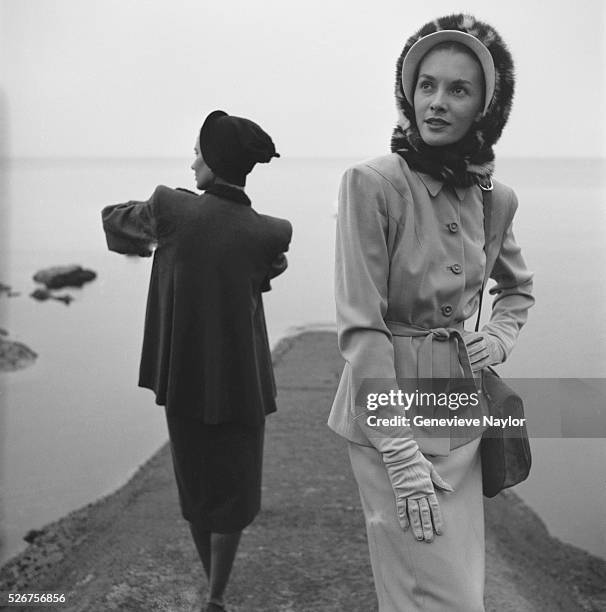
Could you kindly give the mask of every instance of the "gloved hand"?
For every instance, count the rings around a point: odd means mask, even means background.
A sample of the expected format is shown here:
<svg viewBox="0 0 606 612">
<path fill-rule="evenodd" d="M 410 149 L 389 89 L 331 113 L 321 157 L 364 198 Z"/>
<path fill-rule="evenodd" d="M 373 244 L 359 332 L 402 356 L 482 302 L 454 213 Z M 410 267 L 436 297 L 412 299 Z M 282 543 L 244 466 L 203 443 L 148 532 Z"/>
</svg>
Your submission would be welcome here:
<svg viewBox="0 0 606 612">
<path fill-rule="evenodd" d="M 470 360 L 472 371 L 476 372 L 485 367 L 502 363 L 505 356 L 500 344 L 496 338 L 490 334 L 483 332 L 468 332 L 463 337 Z"/>
<path fill-rule="evenodd" d="M 396 499 L 396 507 L 400 524 L 403 530 L 412 525 L 412 532 L 417 540 L 433 541 L 434 530 L 437 535 L 442 535 L 443 526 L 442 515 L 435 492 L 434 485 L 444 491 L 455 491 L 438 473 L 431 462 L 422 453 L 414 440 L 397 440 L 404 443 L 399 452 L 384 452 L 382 456 Z"/>
<path fill-rule="evenodd" d="M 409 426 L 402 425 L 370 425 L 367 418 L 378 409 L 377 415 L 383 422 L 390 421 L 392 417 L 403 416 L 401 408 L 390 403 L 370 408 L 368 401 L 371 393 L 387 393 L 399 390 L 395 379 L 365 379 L 359 387 L 356 397 L 356 410 L 358 414 L 353 417 L 370 442 L 381 455 L 395 496 L 397 515 L 401 527 L 405 530 L 412 526 L 412 531 L 417 540 L 431 542 L 435 533 L 440 536 L 444 526 L 434 486 L 451 493 L 454 489 L 440 477 L 429 460 L 423 456 Z"/>
<path fill-rule="evenodd" d="M 416 540 L 431 542 L 435 533 L 441 536 L 443 529 L 443 521 L 434 486 L 449 492 L 454 492 L 453 488 L 439 476 L 433 465 L 420 451 L 410 429 L 406 428 L 403 436 L 395 438 L 372 438 L 371 441 L 381 453 L 395 496 L 398 519 L 402 528 L 406 530 L 410 525 Z"/>
</svg>

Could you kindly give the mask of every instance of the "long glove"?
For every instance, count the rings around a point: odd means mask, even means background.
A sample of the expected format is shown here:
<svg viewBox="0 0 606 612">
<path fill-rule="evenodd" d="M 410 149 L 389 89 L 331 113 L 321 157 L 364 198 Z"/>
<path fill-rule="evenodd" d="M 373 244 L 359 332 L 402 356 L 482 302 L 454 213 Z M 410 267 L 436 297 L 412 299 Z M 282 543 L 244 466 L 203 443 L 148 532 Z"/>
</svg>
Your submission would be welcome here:
<svg viewBox="0 0 606 612">
<path fill-rule="evenodd" d="M 405 531 L 410 525 L 417 540 L 429 542 L 433 541 L 434 533 L 441 535 L 443 531 L 443 521 L 434 486 L 446 491 L 453 492 L 453 488 L 441 478 L 431 463 L 419 450 L 414 440 L 410 440 L 416 448 L 412 456 L 406 459 L 397 459 L 402 452 L 397 452 L 394 462 L 390 453 L 383 453 L 383 459 L 395 494 L 398 517 L 401 526 Z"/>
<path fill-rule="evenodd" d="M 502 363 L 505 357 L 504 351 L 496 337 L 485 332 L 468 332 L 463 337 L 467 349 L 473 373 L 485 367 Z"/>
<path fill-rule="evenodd" d="M 396 437 L 386 437 L 386 432 L 370 426 L 363 419 L 360 424 L 367 434 L 370 441 L 381 454 L 394 492 L 398 519 L 402 528 L 406 530 L 411 526 L 415 538 L 420 541 L 432 542 L 434 534 L 441 535 L 443 531 L 443 520 L 434 487 L 450 492 L 455 491 L 437 472 L 430 461 L 421 453 L 409 427 L 400 428 Z M 395 434 L 391 431 L 390 436 Z"/>
</svg>

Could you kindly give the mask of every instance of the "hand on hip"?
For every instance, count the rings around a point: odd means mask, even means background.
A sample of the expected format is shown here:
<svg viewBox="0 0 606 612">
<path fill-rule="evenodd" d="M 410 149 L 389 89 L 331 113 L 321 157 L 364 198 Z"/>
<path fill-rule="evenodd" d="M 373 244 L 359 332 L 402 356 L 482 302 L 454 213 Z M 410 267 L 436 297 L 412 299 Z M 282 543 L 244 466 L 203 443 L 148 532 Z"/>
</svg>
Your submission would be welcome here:
<svg viewBox="0 0 606 612">
<path fill-rule="evenodd" d="M 503 350 L 494 336 L 484 332 L 471 332 L 464 335 L 463 338 L 470 360 L 472 371 L 476 372 L 486 367 L 503 362 Z"/>
</svg>

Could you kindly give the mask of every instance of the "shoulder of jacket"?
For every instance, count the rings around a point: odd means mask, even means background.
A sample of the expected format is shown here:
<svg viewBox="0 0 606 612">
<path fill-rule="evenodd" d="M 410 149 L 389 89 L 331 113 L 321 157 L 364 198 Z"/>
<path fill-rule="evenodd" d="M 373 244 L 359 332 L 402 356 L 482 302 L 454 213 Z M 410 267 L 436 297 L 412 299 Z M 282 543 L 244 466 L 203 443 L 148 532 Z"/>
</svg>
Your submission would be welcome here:
<svg viewBox="0 0 606 612">
<path fill-rule="evenodd" d="M 498 202 L 504 206 L 511 205 L 517 206 L 517 198 L 515 193 L 513 189 L 509 186 L 493 178 L 492 180 L 493 186 L 493 196 Z"/>
<path fill-rule="evenodd" d="M 292 227 L 291 223 L 287 220 L 282 218 L 272 216 L 258 213 L 259 217 L 273 230 L 282 235 L 287 234 L 290 236 L 292 233 Z"/>
<path fill-rule="evenodd" d="M 165 185 L 158 185 L 154 191 L 154 196 L 158 198 L 173 199 L 194 198 L 199 198 L 200 194 L 196 193 L 184 188 L 172 188 Z"/>
<path fill-rule="evenodd" d="M 361 161 L 348 168 L 346 173 L 360 173 L 366 175 L 387 178 L 394 178 L 401 174 L 406 162 L 398 155 L 393 153 L 376 157 Z"/>
<path fill-rule="evenodd" d="M 181 215 L 187 207 L 186 204 L 190 202 L 194 205 L 195 201 L 200 199 L 201 195 L 181 188 L 173 188 L 163 185 L 158 185 L 155 189 L 150 202 L 156 215 L 167 218 L 171 218 Z"/>
<path fill-rule="evenodd" d="M 276 256 L 279 252 L 287 251 L 292 238 L 293 229 L 291 223 L 285 219 L 263 214 L 257 213 L 258 218 L 263 222 L 263 231 L 266 237 L 266 248 L 272 252 L 272 257 Z"/>
<path fill-rule="evenodd" d="M 518 201 L 514 190 L 509 186 L 494 179 L 492 179 L 493 187 L 493 209 L 496 211 L 503 211 L 505 217 L 506 223 L 510 223 L 514 216 L 518 207 Z"/>
<path fill-rule="evenodd" d="M 192 191 L 190 189 L 179 187 L 177 187 L 176 189 L 175 187 L 175 191 L 181 192 L 187 194 L 198 197 L 200 196 L 200 194 Z"/>
<path fill-rule="evenodd" d="M 403 197 L 407 197 L 410 193 L 411 171 L 406 162 L 401 156 L 396 153 L 392 153 L 363 161 L 349 168 L 347 173 L 357 173 L 363 175 L 365 179 L 374 182 L 374 184 L 383 188 L 388 185 Z"/>
</svg>

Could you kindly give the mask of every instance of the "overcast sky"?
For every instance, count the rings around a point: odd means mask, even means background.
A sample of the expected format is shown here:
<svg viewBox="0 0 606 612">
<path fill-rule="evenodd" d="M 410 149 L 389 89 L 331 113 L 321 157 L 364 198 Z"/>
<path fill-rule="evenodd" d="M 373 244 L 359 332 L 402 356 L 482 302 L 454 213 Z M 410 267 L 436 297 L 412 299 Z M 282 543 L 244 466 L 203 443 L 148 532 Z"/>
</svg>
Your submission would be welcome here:
<svg viewBox="0 0 606 612">
<path fill-rule="evenodd" d="M 258 121 L 271 135 L 283 156 L 366 157 L 387 152 L 395 114 L 393 91 L 395 62 L 408 36 L 430 19 L 452 12 L 469 12 L 494 25 L 507 42 L 515 58 L 518 81 L 513 111 L 497 150 L 500 156 L 567 156 L 590 157 L 606 155 L 605 118 L 605 3 L 601 0 L 499 0 L 466 1 L 337 0 L 0 0 L 0 132 L 3 153 L 15 157 L 189 157 L 203 116 L 217 108 Z"/>
</svg>

